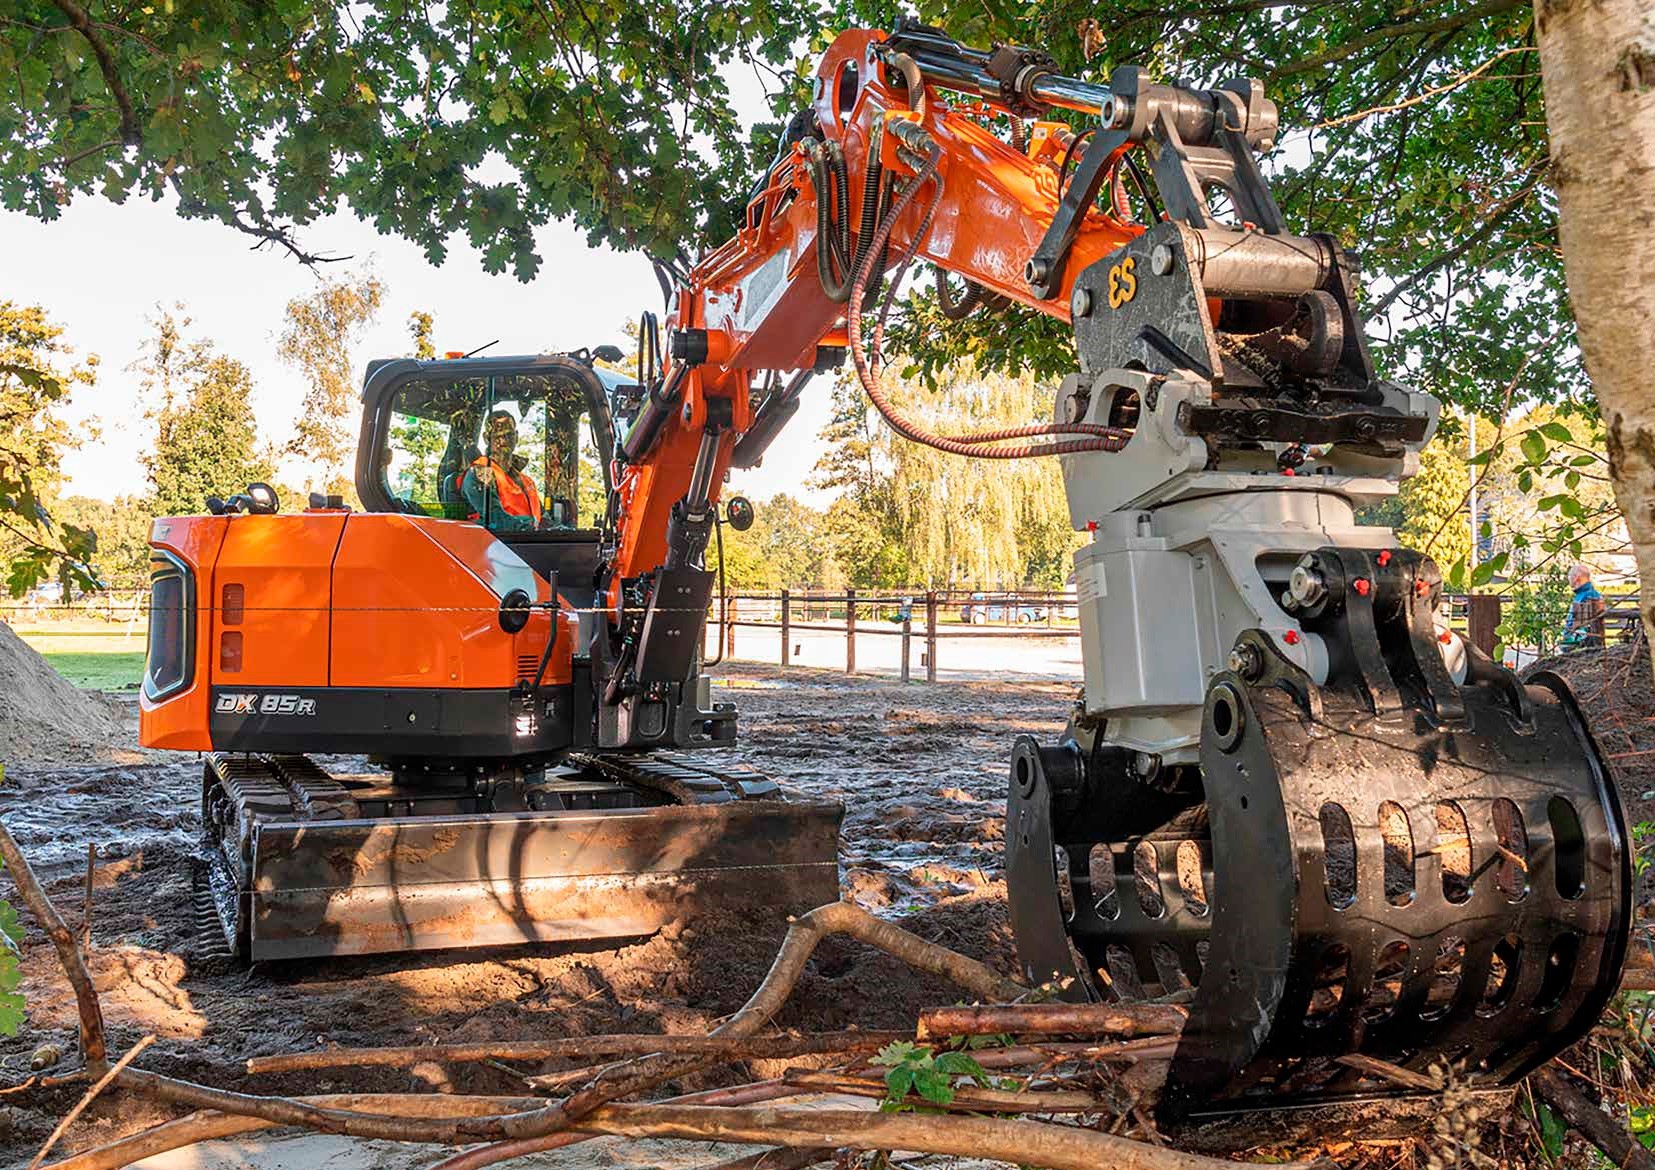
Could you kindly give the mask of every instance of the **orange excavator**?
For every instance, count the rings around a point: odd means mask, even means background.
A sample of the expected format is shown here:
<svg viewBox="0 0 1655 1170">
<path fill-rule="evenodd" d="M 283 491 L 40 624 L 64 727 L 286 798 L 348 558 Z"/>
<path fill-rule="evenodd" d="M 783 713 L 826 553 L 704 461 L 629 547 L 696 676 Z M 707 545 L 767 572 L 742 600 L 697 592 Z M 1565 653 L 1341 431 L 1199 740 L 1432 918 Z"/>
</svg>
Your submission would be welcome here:
<svg viewBox="0 0 1655 1170">
<path fill-rule="evenodd" d="M 727 470 L 755 465 L 818 373 L 846 363 L 894 431 L 966 458 L 1058 457 L 1076 530 L 1090 534 L 1074 561 L 1086 685 L 1061 739 L 1013 744 L 1006 827 L 1009 904 L 1024 976 L 1074 999 L 1173 995 L 1190 1003 L 1166 1095 L 1173 1113 L 1370 1094 L 1355 1053 L 1417 1068 L 1440 1059 L 1506 1084 L 1584 1033 L 1616 986 L 1630 924 L 1630 855 L 1619 801 L 1567 687 L 1545 674 L 1520 682 L 1444 625 L 1437 567 L 1356 512 L 1395 491 L 1437 426 L 1438 402 L 1378 376 L 1367 351 L 1350 262 L 1334 238 L 1290 231 L 1258 165 L 1277 137 L 1277 110 L 1256 82 L 1161 84 L 1126 66 L 1101 83 L 1065 77 L 1038 48 L 962 46 L 935 28 L 841 33 L 748 201 L 737 234 L 686 271 L 660 265 L 672 291 L 665 326 L 644 316 L 636 378 L 607 374 L 590 354 L 379 363 L 368 374 L 356 480 L 363 511 L 323 497 L 286 514 L 265 486 L 154 527 L 152 628 L 142 707 L 145 744 L 206 752 L 203 851 L 228 941 L 248 959 L 630 934 L 743 898 L 779 912 L 833 899 L 838 806 L 784 798 L 773 781 L 718 761 L 735 736 L 735 710 L 710 701 L 701 648 L 719 525 L 750 520 L 746 501 L 720 499 Z M 1047 422 L 948 436 L 904 415 L 882 385 L 885 314 L 917 262 L 933 265 L 944 318 L 1023 305 L 1073 326 L 1076 358 Z"/>
</svg>

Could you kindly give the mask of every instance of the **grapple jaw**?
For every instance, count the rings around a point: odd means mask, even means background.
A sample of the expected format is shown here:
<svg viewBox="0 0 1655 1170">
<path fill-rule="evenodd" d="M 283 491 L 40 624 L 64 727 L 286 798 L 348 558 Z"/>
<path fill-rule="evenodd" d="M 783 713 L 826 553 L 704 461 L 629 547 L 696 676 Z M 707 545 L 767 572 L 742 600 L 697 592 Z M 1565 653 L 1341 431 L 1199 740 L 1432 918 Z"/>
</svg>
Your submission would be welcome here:
<svg viewBox="0 0 1655 1170">
<path fill-rule="evenodd" d="M 1027 975 L 1070 980 L 1074 996 L 1194 986 L 1191 1014 L 1170 1069 L 1162 1110 L 1172 1120 L 1254 1107 L 1365 1096 L 1376 1087 L 1337 1058 L 1357 1052 L 1417 1070 L 1442 1061 L 1482 1084 L 1510 1084 L 1587 1032 L 1617 986 L 1631 923 L 1630 855 L 1620 803 L 1572 696 L 1556 676 L 1538 675 L 1526 685 L 1473 651 L 1462 685 L 1448 675 L 1430 616 L 1439 592 L 1434 567 L 1418 554 L 1327 548 L 1306 557 L 1325 589 L 1298 617 L 1328 648 L 1328 680 L 1318 686 L 1255 629 L 1242 634 L 1230 669 L 1210 680 L 1203 717 L 1199 789 L 1132 791 L 1107 747 L 1084 756 L 1020 741 L 1014 760 L 1007 838 L 1013 924 Z"/>
</svg>

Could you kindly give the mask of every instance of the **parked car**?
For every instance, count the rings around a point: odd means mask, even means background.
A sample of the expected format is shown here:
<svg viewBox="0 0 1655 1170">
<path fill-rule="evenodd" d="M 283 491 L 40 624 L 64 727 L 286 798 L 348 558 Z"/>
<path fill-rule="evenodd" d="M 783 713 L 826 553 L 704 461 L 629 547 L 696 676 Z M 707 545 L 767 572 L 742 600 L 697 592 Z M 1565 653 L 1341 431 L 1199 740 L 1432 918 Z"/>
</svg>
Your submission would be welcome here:
<svg viewBox="0 0 1655 1170">
<path fill-rule="evenodd" d="M 961 607 L 961 620 L 974 625 L 992 623 L 1011 624 L 1028 624 L 1044 621 L 1048 610 L 1042 605 L 1023 602 L 1012 603 L 1005 600 L 989 600 L 983 593 L 974 593 L 970 602 Z"/>
</svg>

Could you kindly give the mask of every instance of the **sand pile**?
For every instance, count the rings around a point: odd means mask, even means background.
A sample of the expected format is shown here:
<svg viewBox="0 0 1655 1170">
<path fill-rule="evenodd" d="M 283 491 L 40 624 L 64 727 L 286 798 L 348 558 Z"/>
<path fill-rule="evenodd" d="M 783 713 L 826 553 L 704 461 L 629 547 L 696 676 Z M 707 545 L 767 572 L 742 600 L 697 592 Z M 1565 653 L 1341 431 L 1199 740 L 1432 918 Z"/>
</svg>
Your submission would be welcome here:
<svg viewBox="0 0 1655 1170">
<path fill-rule="evenodd" d="M 97 695 L 80 691 L 60 676 L 40 654 L 26 644 L 9 626 L 0 622 L 0 763 L 42 760 L 58 761 L 88 759 L 104 755 L 120 738 L 122 731 L 119 719 Z"/>
</svg>

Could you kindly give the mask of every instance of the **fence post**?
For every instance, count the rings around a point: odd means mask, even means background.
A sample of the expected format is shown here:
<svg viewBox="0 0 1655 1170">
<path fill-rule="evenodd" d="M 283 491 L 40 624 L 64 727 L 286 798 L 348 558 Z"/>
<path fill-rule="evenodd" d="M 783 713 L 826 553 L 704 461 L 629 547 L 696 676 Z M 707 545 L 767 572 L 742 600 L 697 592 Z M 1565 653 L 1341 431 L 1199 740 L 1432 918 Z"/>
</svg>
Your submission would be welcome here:
<svg viewBox="0 0 1655 1170">
<path fill-rule="evenodd" d="M 926 677 L 928 682 L 936 682 L 937 636 L 938 609 L 937 596 L 933 589 L 926 593 Z"/>
<path fill-rule="evenodd" d="M 846 631 L 847 635 L 846 650 L 846 675 L 854 674 L 856 669 L 855 646 L 856 615 L 854 588 L 846 587 Z"/>
<path fill-rule="evenodd" d="M 910 682 L 910 666 L 912 622 L 911 617 L 911 605 L 907 605 L 902 612 L 901 643 L 901 661 L 900 674 L 901 682 L 905 684 Z"/>
<path fill-rule="evenodd" d="M 1501 619 L 1502 597 L 1497 594 L 1473 594 L 1468 597 L 1467 633 L 1469 642 L 1485 654 L 1492 656 L 1496 640 L 1496 631 Z"/>
<path fill-rule="evenodd" d="M 725 653 L 726 657 L 733 657 L 735 650 L 735 627 L 738 599 L 734 597 L 729 597 L 726 618 L 724 623 Z"/>
<path fill-rule="evenodd" d="M 790 595 L 788 589 L 784 588 L 780 592 L 781 613 L 780 618 L 781 642 L 780 663 L 783 667 L 790 665 Z"/>
</svg>

